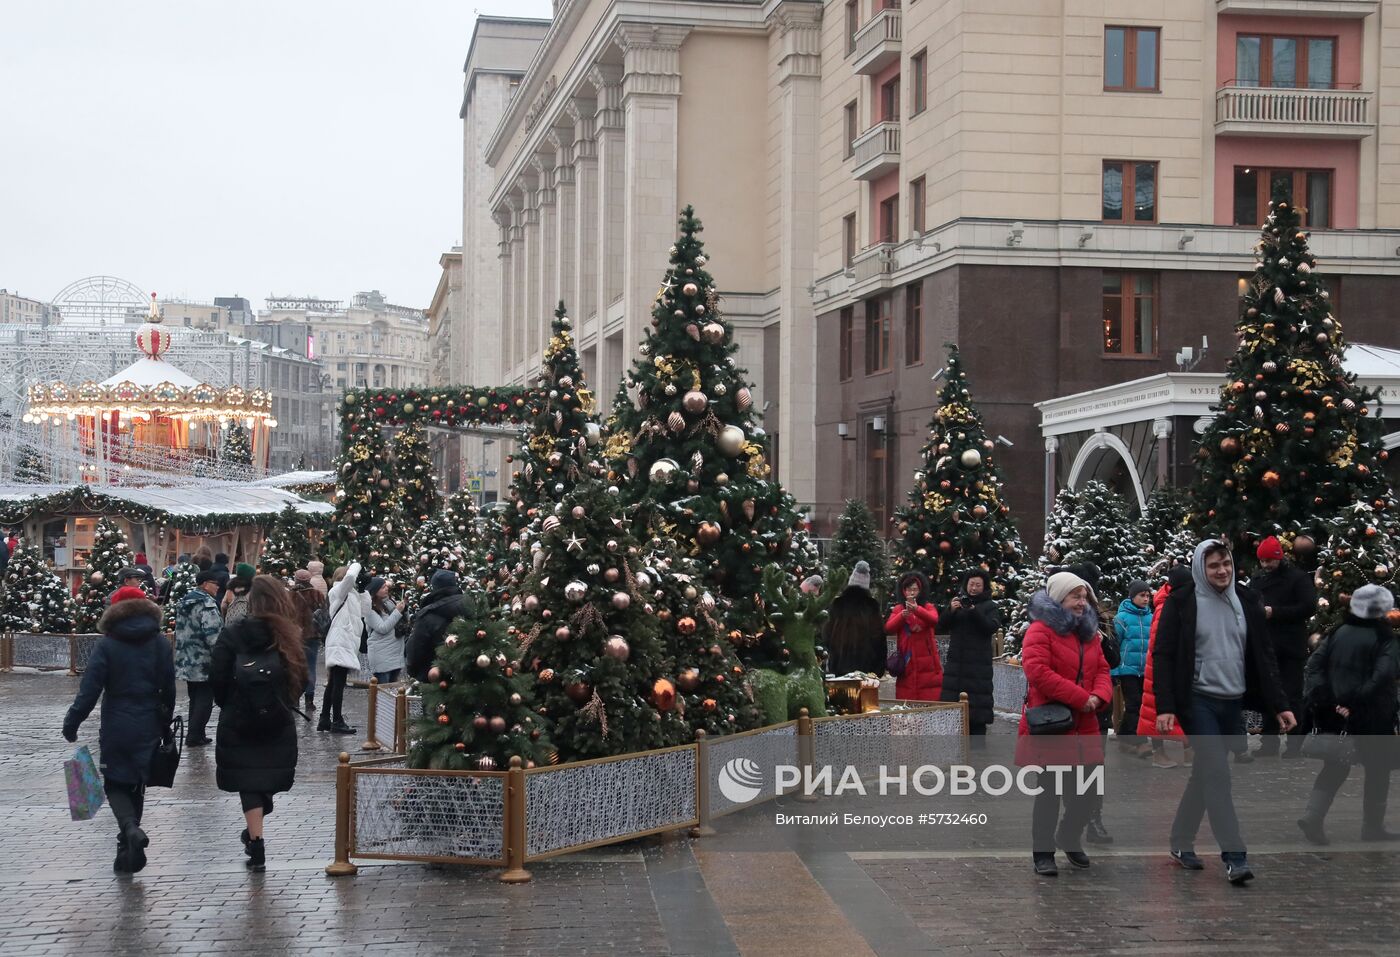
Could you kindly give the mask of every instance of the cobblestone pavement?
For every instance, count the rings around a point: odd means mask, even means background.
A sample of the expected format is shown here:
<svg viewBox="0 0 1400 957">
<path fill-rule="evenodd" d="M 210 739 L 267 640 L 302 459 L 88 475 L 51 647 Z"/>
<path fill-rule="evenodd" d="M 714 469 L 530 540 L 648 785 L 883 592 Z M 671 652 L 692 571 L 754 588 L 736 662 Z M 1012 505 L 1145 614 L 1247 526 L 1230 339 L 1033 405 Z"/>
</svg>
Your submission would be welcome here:
<svg viewBox="0 0 1400 957">
<path fill-rule="evenodd" d="M 1400 930 L 1400 853 L 1358 843 L 1360 774 L 1347 784 L 1328 823 L 1335 845 L 1322 849 L 1300 847 L 1293 824 L 1315 768 L 1297 762 L 1261 761 L 1236 771 L 1236 793 L 1259 879 L 1247 888 L 1232 888 L 1220 876 L 1205 829 L 1198 847 L 1209 866 L 1203 874 L 1182 872 L 1166 861 L 1162 839 L 1186 776 L 1111 754 L 1106 821 L 1119 840 L 1096 854 L 1092 870 L 1040 881 L 1030 874 L 1026 799 L 824 798 L 812 804 L 786 799 L 722 819 L 714 839 L 663 837 L 532 864 L 533 883 L 507 887 L 485 869 L 362 863 L 357 877 L 329 879 L 322 870 L 333 854 L 336 751 L 362 741 L 304 731 L 297 783 L 268 821 L 268 871 L 251 876 L 242 865 L 238 801 L 213 787 L 213 748 L 187 751 L 177 789 L 150 791 L 145 825 L 153 838 L 148 868 L 132 878 L 111 873 L 115 833 L 108 810 L 89 823 L 69 821 L 60 766 L 71 749 L 57 733 L 78 681 L 61 675 L 0 674 L 0 800 L 6 836 L 0 879 L 0 954 L 353 953 L 744 955 L 791 954 L 1185 954 L 1229 948 L 1280 954 L 1388 952 Z M 776 814 L 911 813 L 930 811 L 987 813 L 987 825 L 912 828 L 776 824 Z M 983 761 L 999 761 L 1013 729 L 1000 721 Z M 365 693 L 351 690 L 346 697 L 351 723 L 363 720 Z M 97 715 L 83 726 L 79 742 L 96 744 Z"/>
</svg>

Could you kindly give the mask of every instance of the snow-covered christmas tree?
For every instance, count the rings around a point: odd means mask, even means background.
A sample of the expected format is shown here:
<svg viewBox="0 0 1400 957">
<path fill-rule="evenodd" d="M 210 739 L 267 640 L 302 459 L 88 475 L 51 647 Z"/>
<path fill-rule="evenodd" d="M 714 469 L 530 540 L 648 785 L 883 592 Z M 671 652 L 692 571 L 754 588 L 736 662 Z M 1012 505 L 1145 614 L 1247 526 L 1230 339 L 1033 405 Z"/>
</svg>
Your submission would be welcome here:
<svg viewBox="0 0 1400 957">
<path fill-rule="evenodd" d="M 250 467 L 252 462 L 252 451 L 248 432 L 241 423 L 233 421 L 224 435 L 220 458 L 223 464 L 235 466 Z"/>
<path fill-rule="evenodd" d="M 1093 563 L 1099 567 L 1100 578 L 1095 591 L 1103 609 L 1116 610 L 1118 603 L 1127 596 L 1128 584 L 1144 577 L 1151 562 L 1138 529 L 1139 521 L 1130 515 L 1127 501 L 1102 482 L 1096 480 L 1085 483 L 1078 493 L 1078 504 L 1069 533 L 1069 548 L 1064 564 Z"/>
<path fill-rule="evenodd" d="M 200 567 L 191 562 L 185 562 L 176 565 L 170 575 L 170 582 L 167 589 L 162 618 L 163 627 L 167 630 L 174 630 L 175 614 L 180 601 L 195 586 Z"/>
<path fill-rule="evenodd" d="M 289 502 L 279 514 L 271 528 L 263 548 L 258 564 L 259 572 L 290 580 L 297 569 L 304 568 L 312 556 L 309 535 L 309 521 Z"/>
<path fill-rule="evenodd" d="M 1318 584 L 1318 611 L 1310 626 L 1313 635 L 1325 635 L 1344 621 L 1352 593 L 1363 585 L 1376 584 L 1396 591 L 1400 557 L 1397 553 L 1397 541 L 1370 502 L 1359 501 L 1331 520 L 1326 527 L 1327 543 L 1321 552 L 1316 580 Z M 1392 620 L 1392 626 L 1400 625 L 1400 621 Z"/>
<path fill-rule="evenodd" d="M 0 627 L 7 631 L 62 634 L 71 632 L 74 626 L 75 608 L 67 586 L 34 549 L 21 545 L 11 556 L 6 570 L 3 593 L 0 597 Z"/>
<path fill-rule="evenodd" d="M 872 593 L 883 598 L 891 588 L 885 542 L 878 532 L 868 505 L 861 499 L 848 499 L 838 520 L 835 534 L 825 557 L 824 564 L 827 576 L 842 568 L 848 572 L 860 561 L 867 561 L 871 571 Z"/>
<path fill-rule="evenodd" d="M 122 569 L 131 565 L 132 553 L 125 535 L 113 520 L 104 516 L 100 518 L 95 529 L 93 544 L 87 560 L 85 578 L 76 597 L 76 625 L 78 630 L 85 633 L 94 631 L 98 620 L 106 609 L 109 595 L 120 586 L 119 575 Z"/>
</svg>

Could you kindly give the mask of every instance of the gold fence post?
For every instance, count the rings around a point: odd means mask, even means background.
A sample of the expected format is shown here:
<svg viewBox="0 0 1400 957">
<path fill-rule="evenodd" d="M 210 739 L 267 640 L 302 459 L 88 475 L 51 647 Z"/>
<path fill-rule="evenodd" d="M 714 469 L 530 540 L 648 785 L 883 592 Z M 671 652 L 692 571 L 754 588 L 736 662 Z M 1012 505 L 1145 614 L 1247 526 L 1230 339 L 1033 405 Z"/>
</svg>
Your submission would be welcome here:
<svg viewBox="0 0 1400 957">
<path fill-rule="evenodd" d="M 698 824 L 689 830 L 689 837 L 696 838 L 713 836 L 717 833 L 711 825 L 709 803 L 710 786 L 709 753 L 710 742 L 704 729 L 696 729 L 696 795 Z"/>
<path fill-rule="evenodd" d="M 503 821 L 505 844 L 506 869 L 500 877 L 500 881 L 506 883 L 525 883 L 533 879 L 526 867 L 526 782 L 522 759 L 517 755 L 510 758 L 506 780 Z"/>
<path fill-rule="evenodd" d="M 407 734 L 408 712 L 407 705 L 408 695 L 402 691 L 395 697 L 395 731 L 394 754 L 407 754 Z"/>
<path fill-rule="evenodd" d="M 803 774 L 803 781 L 795 796 L 795 800 L 802 802 L 814 802 L 817 798 L 807 790 L 806 785 L 811 779 L 814 757 L 814 727 L 808 708 L 802 708 L 797 719 L 797 740 L 798 762 Z"/>
<path fill-rule="evenodd" d="M 377 738 L 376 726 L 377 722 L 378 698 L 378 683 L 377 678 L 371 676 L 369 684 L 369 698 L 367 719 L 368 731 L 366 740 L 361 746 L 362 751 L 378 751 L 382 747 Z"/>
<path fill-rule="evenodd" d="M 356 874 L 359 868 L 349 861 L 350 841 L 350 817 L 353 804 L 353 772 L 350 765 L 350 755 L 344 751 L 339 754 L 336 776 L 336 815 L 335 838 L 335 860 L 324 869 L 328 876 L 350 876 Z"/>
<path fill-rule="evenodd" d="M 69 663 L 68 676 L 77 676 L 79 673 L 76 667 L 77 661 L 77 636 L 70 633 L 67 637 L 68 641 Z"/>
</svg>

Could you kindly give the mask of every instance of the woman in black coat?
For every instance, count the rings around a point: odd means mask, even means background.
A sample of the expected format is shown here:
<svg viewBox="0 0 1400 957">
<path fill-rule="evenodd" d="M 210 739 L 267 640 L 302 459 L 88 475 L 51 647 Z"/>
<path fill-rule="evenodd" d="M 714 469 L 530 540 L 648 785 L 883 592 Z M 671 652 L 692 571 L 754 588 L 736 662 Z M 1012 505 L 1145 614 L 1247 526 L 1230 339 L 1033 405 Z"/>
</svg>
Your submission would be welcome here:
<svg viewBox="0 0 1400 957">
<path fill-rule="evenodd" d="M 1395 604 L 1389 589 L 1378 585 L 1365 585 L 1353 592 L 1344 622 L 1322 642 L 1308 660 L 1305 670 L 1305 700 L 1318 731 L 1331 734 L 1347 733 L 1351 737 L 1364 769 L 1362 841 L 1387 841 L 1400 839 L 1400 834 L 1385 830 L 1384 821 L 1393 753 L 1396 748 L 1395 724 L 1396 716 L 1397 644 L 1385 617 Z M 1304 816 L 1296 822 L 1309 842 L 1321 845 L 1329 844 L 1322 824 L 1332 802 L 1351 770 L 1350 762 L 1324 761 L 1313 787 Z"/>
<path fill-rule="evenodd" d="M 273 811 L 272 795 L 291 790 L 298 758 L 297 731 L 292 717 L 306 679 L 306 663 L 297 610 L 284 583 L 274 576 L 258 575 L 249 592 L 247 616 L 222 630 L 213 650 L 210 678 L 215 699 L 221 710 L 216 737 L 216 783 L 221 790 L 239 793 L 247 827 L 240 834 L 249 867 L 258 872 L 265 868 L 264 817 Z"/>
<path fill-rule="evenodd" d="M 76 741 L 78 729 L 102 697 L 99 739 L 105 795 L 119 825 L 118 848 L 113 869 L 120 873 L 134 873 L 145 867 L 148 837 L 141 827 L 145 786 L 152 757 L 165 733 L 174 710 L 176 690 L 172 648 L 161 632 L 161 610 L 139 587 L 117 589 L 96 628 L 104 635 L 92 652 L 76 698 L 63 723 L 63 737 L 70 742 Z"/>
<path fill-rule="evenodd" d="M 871 593 L 871 572 L 867 561 L 858 561 L 848 579 L 848 585 L 832 603 L 824 629 L 823 641 L 828 653 L 826 672 L 838 676 L 859 672 L 881 675 L 886 671 L 886 643 L 884 633 L 884 620 L 878 600 Z"/>
<path fill-rule="evenodd" d="M 940 622 L 949 628 L 950 640 L 944 667 L 944 676 L 940 700 L 947 702 L 958 701 L 961 693 L 967 693 L 969 701 L 969 727 L 971 735 L 985 735 L 987 727 L 994 719 L 993 668 L 993 637 L 1002 626 L 990 588 L 990 577 L 985 570 L 975 569 L 965 574 L 960 583 L 959 592 L 946 610 L 940 612 Z"/>
</svg>

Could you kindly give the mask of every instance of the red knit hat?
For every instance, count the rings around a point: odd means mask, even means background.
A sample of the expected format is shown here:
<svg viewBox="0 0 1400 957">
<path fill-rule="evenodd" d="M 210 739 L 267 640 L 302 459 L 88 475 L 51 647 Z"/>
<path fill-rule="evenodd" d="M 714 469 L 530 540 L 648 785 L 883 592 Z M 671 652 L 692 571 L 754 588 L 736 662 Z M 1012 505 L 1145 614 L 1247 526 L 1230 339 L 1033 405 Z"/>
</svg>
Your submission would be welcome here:
<svg viewBox="0 0 1400 957">
<path fill-rule="evenodd" d="M 1284 559 L 1283 548 L 1277 536 L 1269 536 L 1259 543 L 1257 550 L 1257 558 L 1262 561 L 1275 561 Z"/>
<path fill-rule="evenodd" d="M 120 602 L 128 600 L 140 600 L 148 598 L 145 591 L 138 587 L 130 586 L 126 586 L 118 589 L 110 596 L 110 604 L 114 605 Z"/>
</svg>

